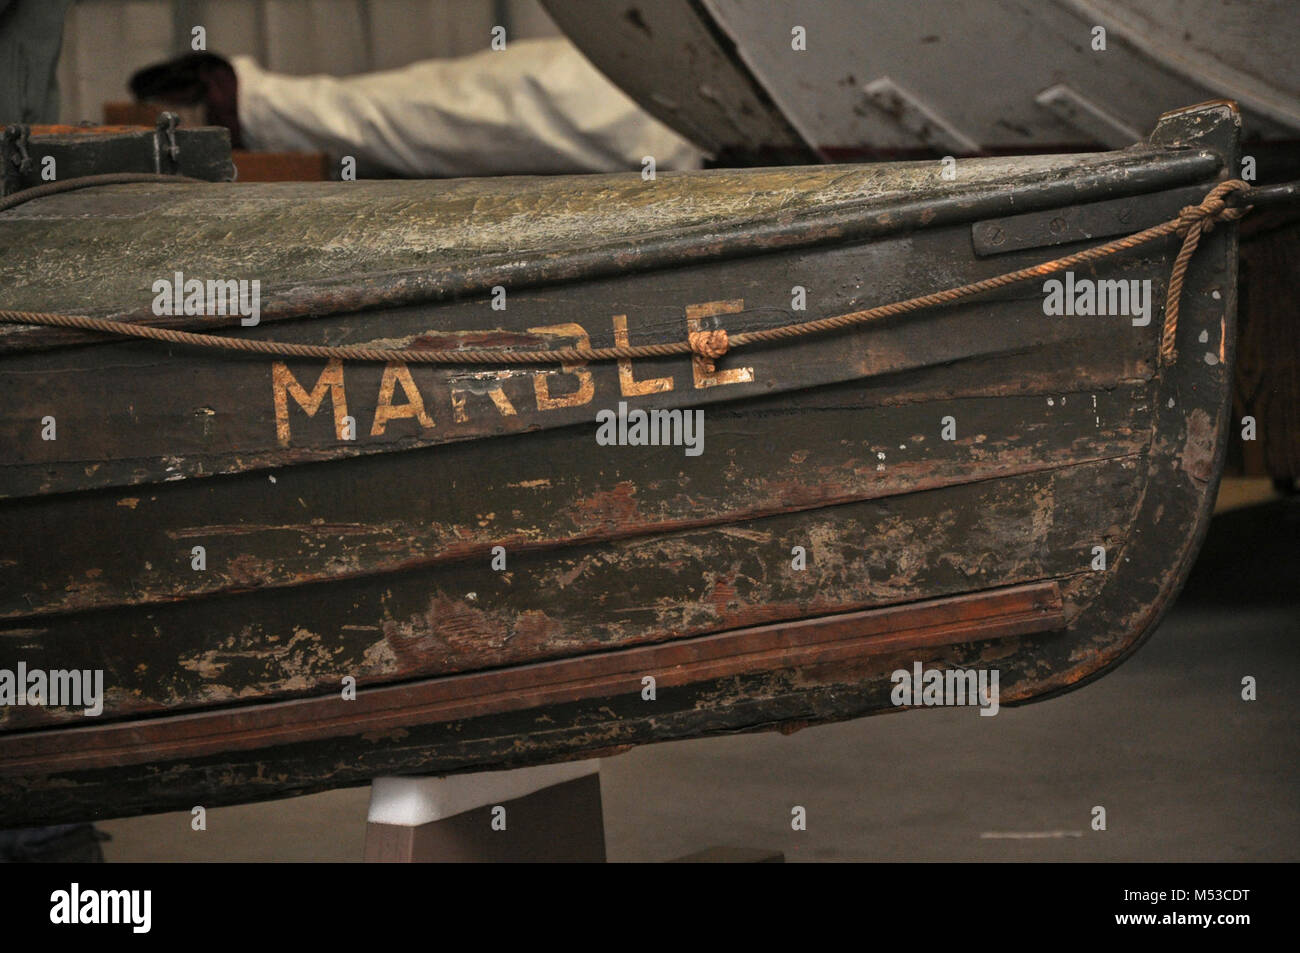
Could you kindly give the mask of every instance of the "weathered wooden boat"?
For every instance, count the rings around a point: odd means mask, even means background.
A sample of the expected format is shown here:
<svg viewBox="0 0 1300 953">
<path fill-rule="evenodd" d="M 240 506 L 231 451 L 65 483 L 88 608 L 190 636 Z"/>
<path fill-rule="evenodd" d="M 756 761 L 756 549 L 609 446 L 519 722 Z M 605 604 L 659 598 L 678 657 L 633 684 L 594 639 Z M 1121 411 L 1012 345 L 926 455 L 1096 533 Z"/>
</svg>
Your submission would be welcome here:
<svg viewBox="0 0 1300 953">
<path fill-rule="evenodd" d="M 103 672 L 102 714 L 43 703 L 0 706 L 0 826 L 225 804 L 361 783 L 376 775 L 491 769 L 612 753 L 643 742 L 823 722 L 894 710 L 892 672 L 901 669 L 997 669 L 1002 705 L 1052 696 L 1111 670 L 1149 634 L 1180 587 L 1206 526 L 1224 453 L 1236 303 L 1236 227 L 1228 220 L 1204 233 L 1186 271 L 1172 353 L 1162 351 L 1165 295 L 1180 242 L 1175 233 L 1054 275 L 1063 281 L 1110 280 L 1152 289 L 1148 312 L 1046 316 L 1043 278 L 825 333 L 747 344 L 743 334 L 830 318 L 1011 272 L 1179 217 L 1237 169 L 1238 113 L 1222 101 L 1165 115 L 1148 142 L 1121 152 L 969 161 L 484 181 L 114 185 L 40 197 L 0 213 L 2 306 L 304 345 L 393 347 L 451 358 L 466 351 L 692 342 L 695 353 L 544 364 L 426 364 L 233 353 L 25 323 L 0 324 L 0 540 L 0 672 Z M 623 403 L 632 410 L 703 410 L 704 448 L 598 444 L 596 416 Z M 240 328 L 245 313 L 157 315 L 155 306 L 186 280 L 261 281 L 259 325 Z M 708 349 L 723 329 L 743 346 Z"/>
<path fill-rule="evenodd" d="M 1166 111 L 1200 100 L 1230 99 L 1241 105 L 1260 166 L 1272 164 L 1273 145 L 1300 142 L 1300 21 L 1290 0 L 1098 0 L 992 0 L 956 5 L 946 0 L 822 0 L 816 4 L 781 0 L 542 0 L 552 18 L 598 67 L 655 116 L 709 151 L 739 162 L 793 156 L 836 160 L 892 157 L 933 150 L 958 156 L 993 151 L 1043 152 L 1129 146 Z"/>
</svg>

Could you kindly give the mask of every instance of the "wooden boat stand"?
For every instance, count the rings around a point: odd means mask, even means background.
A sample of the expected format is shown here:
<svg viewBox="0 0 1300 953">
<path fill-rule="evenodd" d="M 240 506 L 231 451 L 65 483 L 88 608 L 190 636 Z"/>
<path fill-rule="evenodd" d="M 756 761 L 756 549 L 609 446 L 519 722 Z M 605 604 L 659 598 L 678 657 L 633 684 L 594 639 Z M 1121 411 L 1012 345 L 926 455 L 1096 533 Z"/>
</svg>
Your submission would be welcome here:
<svg viewBox="0 0 1300 953">
<path fill-rule="evenodd" d="M 467 862 L 539 862 L 598 863 L 606 860 L 598 760 L 591 760 L 511 770 L 429 778 L 388 777 L 374 780 L 364 846 L 365 863 Z M 783 862 L 780 851 L 715 846 L 680 858 L 675 862 Z"/>
<path fill-rule="evenodd" d="M 374 780 L 364 848 L 365 862 L 604 862 L 605 856 L 603 817 L 597 760 L 590 760 L 511 770 L 429 778 L 388 777 Z"/>
</svg>

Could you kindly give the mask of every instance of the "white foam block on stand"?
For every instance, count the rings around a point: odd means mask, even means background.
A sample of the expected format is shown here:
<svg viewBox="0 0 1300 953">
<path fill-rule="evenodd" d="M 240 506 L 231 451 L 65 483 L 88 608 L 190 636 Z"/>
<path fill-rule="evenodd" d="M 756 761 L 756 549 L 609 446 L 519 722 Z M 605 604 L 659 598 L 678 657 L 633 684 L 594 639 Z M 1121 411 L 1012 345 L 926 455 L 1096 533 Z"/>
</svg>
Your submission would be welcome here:
<svg viewBox="0 0 1300 953">
<path fill-rule="evenodd" d="M 595 759 L 500 771 L 471 773 L 441 777 L 384 777 L 373 779 L 368 818 L 368 822 L 402 826 L 417 826 L 486 806 L 493 806 L 528 795 L 540 790 L 598 772 L 599 762 Z"/>
</svg>

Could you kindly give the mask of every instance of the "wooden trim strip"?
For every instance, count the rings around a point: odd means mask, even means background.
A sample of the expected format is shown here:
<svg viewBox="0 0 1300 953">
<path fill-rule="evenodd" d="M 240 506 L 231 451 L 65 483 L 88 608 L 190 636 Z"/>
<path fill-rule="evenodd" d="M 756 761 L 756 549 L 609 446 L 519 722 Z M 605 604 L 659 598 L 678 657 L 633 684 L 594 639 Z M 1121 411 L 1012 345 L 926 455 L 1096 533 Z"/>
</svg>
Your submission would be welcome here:
<svg viewBox="0 0 1300 953">
<path fill-rule="evenodd" d="M 761 626 L 665 643 L 361 690 L 353 702 L 334 695 L 82 727 L 49 729 L 0 736 L 0 776 L 26 776 L 196 758 L 338 737 L 387 732 L 422 725 L 544 707 L 641 691 L 641 677 L 653 674 L 660 689 L 740 675 L 848 661 L 897 652 L 1057 630 L 1065 623 L 1059 586 L 1050 581 L 923 602 Z"/>
</svg>

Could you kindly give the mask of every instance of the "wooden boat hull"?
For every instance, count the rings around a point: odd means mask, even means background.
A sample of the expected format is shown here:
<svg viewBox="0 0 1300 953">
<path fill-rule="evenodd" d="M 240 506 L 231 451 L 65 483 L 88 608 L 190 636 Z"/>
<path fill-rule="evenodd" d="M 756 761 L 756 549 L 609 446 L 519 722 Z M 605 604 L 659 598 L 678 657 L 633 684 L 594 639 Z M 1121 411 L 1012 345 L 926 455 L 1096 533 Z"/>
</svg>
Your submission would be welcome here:
<svg viewBox="0 0 1300 953">
<path fill-rule="evenodd" d="M 1227 5 L 1216 0 L 1050 0 L 1033 4 L 996 0 L 956 7 L 944 0 L 913 0 L 904 7 L 889 0 L 828 0 L 812 5 L 784 0 L 665 0 L 649 5 L 631 0 L 543 0 L 553 20 L 593 63 L 657 118 L 707 150 L 735 161 L 885 158 L 918 152 L 969 156 L 983 151 L 1042 152 L 1091 146 L 1121 148 L 1137 141 L 1163 112 L 1185 103 L 1220 97 L 1239 103 L 1255 139 L 1294 145 L 1300 135 L 1300 76 L 1292 53 L 1300 39 L 1300 24 L 1286 0 L 1255 0 Z"/>
<path fill-rule="evenodd" d="M 1042 287 L 1032 283 L 915 316 L 728 354 L 712 372 L 690 357 L 503 369 L 249 358 L 20 327 L 0 333 L 1 433 L 12 452 L 0 468 L 0 669 L 103 671 L 104 713 L 37 705 L 0 707 L 0 825 L 230 803 L 360 783 L 380 774 L 481 770 L 592 756 L 651 741 L 815 723 L 895 710 L 891 672 L 912 667 L 998 670 L 1003 705 L 1047 697 L 1100 675 L 1134 650 L 1178 590 L 1204 531 L 1224 454 L 1235 313 L 1236 230 L 1224 225 L 1205 236 L 1186 279 L 1177 362 L 1159 364 L 1159 316 L 1044 317 Z M 1090 244 L 1055 219 L 1105 235 L 1145 228 L 1196 202 L 1236 162 L 1237 112 L 1224 103 L 1166 116 L 1148 148 L 1110 155 L 976 161 L 951 185 L 933 164 L 825 169 L 470 183 L 116 187 L 39 200 L 0 216 L 7 307 L 82 311 L 90 288 L 102 314 L 216 329 L 238 318 L 159 318 L 138 310 L 152 279 L 172 273 L 268 280 L 262 326 L 237 333 L 278 340 L 448 348 L 678 340 L 690 326 L 740 331 L 831 315 L 1011 270 Z M 598 446 L 592 416 L 622 401 L 633 408 L 704 409 L 704 452 L 692 457 L 677 446 Z M 1088 275 L 1149 282 L 1161 302 L 1176 241 L 1110 259 Z M 791 313 L 794 286 L 806 288 L 807 311 Z M 364 280 L 333 276 L 374 259 Z M 57 440 L 40 440 L 43 418 L 57 421 Z M 491 309 L 496 285 L 508 289 L 505 310 Z M 241 238 L 260 223 L 266 244 Z M 61 263 L 34 279 L 37 260 Z"/>
</svg>

